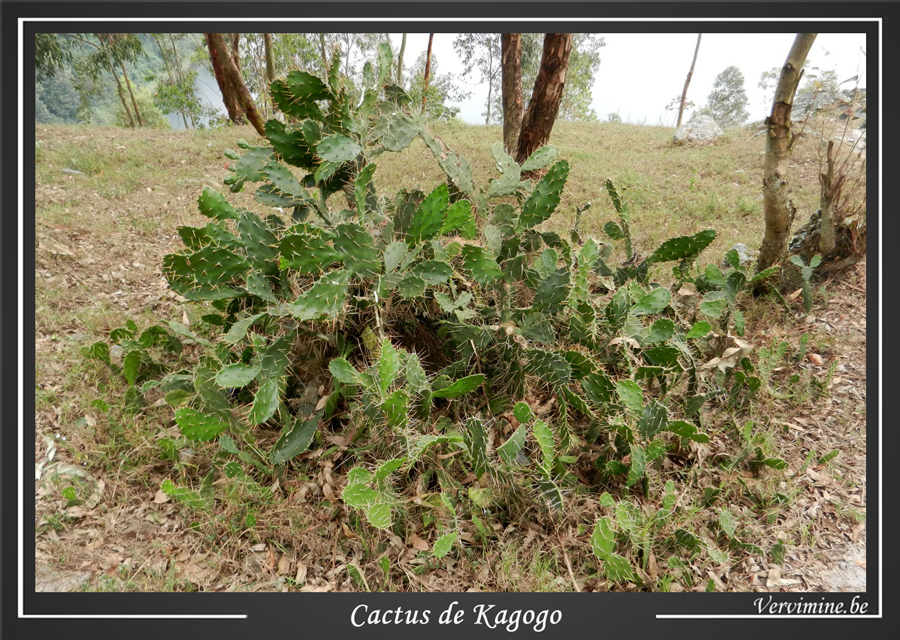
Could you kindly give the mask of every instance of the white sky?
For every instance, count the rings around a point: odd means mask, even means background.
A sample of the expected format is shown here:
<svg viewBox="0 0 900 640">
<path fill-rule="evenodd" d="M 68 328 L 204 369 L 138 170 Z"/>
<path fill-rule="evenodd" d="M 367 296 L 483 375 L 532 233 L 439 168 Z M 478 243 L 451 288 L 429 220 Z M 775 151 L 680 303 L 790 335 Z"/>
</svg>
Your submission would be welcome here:
<svg viewBox="0 0 900 640">
<path fill-rule="evenodd" d="M 602 34 L 607 45 L 600 49 L 601 65 L 595 77 L 592 106 L 600 119 L 604 121 L 609 113 L 617 111 L 625 122 L 673 126 L 677 113 L 665 112 L 665 107 L 676 95 L 680 97 L 696 44 L 697 33 L 665 34 Z M 763 92 L 757 86 L 761 73 L 774 67 L 782 67 L 796 34 L 727 34 L 709 33 L 702 36 L 698 57 L 687 98 L 699 106 L 704 105 L 717 75 L 731 64 L 737 66 L 744 75 L 751 120 L 764 120 L 772 105 L 765 106 Z M 865 68 L 866 58 L 861 51 L 866 49 L 865 33 L 855 34 L 819 34 L 809 55 L 812 65 L 824 70 L 835 70 L 840 82 L 859 74 L 861 88 L 866 86 Z M 460 117 L 469 123 L 483 123 L 484 102 L 487 94 L 487 85 L 477 85 L 478 73 L 474 72 L 469 78 L 459 78 L 466 89 L 472 91 L 472 96 L 461 105 Z M 461 74 L 462 67 L 452 45 L 456 34 L 435 34 L 432 51 L 438 60 L 441 73 Z M 404 60 L 407 67 L 427 48 L 428 34 L 408 33 Z M 391 34 L 394 50 L 398 52 L 402 34 Z M 852 88 L 855 83 L 847 83 L 843 88 Z"/>
</svg>

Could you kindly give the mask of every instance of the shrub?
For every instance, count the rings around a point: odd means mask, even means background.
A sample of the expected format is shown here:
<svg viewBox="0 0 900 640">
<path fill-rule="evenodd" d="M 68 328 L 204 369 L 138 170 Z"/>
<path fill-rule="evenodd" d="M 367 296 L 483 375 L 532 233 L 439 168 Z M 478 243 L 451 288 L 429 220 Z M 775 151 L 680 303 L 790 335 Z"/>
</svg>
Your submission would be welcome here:
<svg viewBox="0 0 900 640">
<path fill-rule="evenodd" d="M 398 496 L 418 480 L 440 486 L 421 506 L 444 528 L 433 554 L 445 555 L 455 542 L 460 515 L 468 512 L 484 538 L 491 534 L 477 514 L 492 509 L 514 512 L 517 504 L 559 515 L 569 493 L 621 485 L 649 492 L 648 474 L 670 451 L 710 439 L 697 425 L 703 404 L 725 383 L 724 370 L 704 395 L 695 358 L 707 346 L 711 325 L 682 318 L 672 302 L 672 292 L 652 279 L 653 268 L 672 261 L 677 286 L 689 277 L 694 260 L 716 237 L 711 229 L 668 240 L 643 260 L 631 242 L 628 208 L 611 182 L 605 186 L 621 219 L 603 227 L 611 240 L 624 240 L 629 261 L 619 267 L 608 265 L 613 245 L 572 231 L 569 238 L 539 228 L 557 209 L 570 169 L 552 146 L 539 149 L 520 166 L 496 144 L 491 149 L 499 176 L 478 188 L 467 161 L 427 131 L 402 88 L 389 84 L 390 49 L 382 48 L 378 66 L 365 65 L 362 100 L 351 100 L 334 64 L 327 79 L 295 70 L 271 86 L 274 100 L 290 122 L 268 121 L 267 144 L 228 152 L 232 174 L 225 181 L 235 193 L 256 182 L 255 201 L 271 210 L 263 215 L 232 206 L 224 195 L 207 187 L 199 197 L 199 209 L 211 221 L 202 227 L 179 227 L 184 249 L 165 257 L 162 269 L 172 289 L 189 300 L 210 305 L 204 337 L 173 321 L 168 328 L 197 345 L 200 355 L 192 371 L 172 373 L 160 382 L 186 443 L 219 441 L 219 457 L 230 478 L 239 464 L 283 473 L 303 451 L 336 442 L 354 464 L 340 498 L 378 528 L 392 528 L 395 514 L 412 508 Z M 388 198 L 376 190 L 377 156 L 406 148 L 419 137 L 433 153 L 448 181 L 428 193 L 404 190 Z M 597 552 L 614 578 L 630 576 L 604 524 L 598 524 Z M 439 450 L 455 452 L 459 471 L 481 481 L 467 489 L 432 456 Z M 704 283 L 724 290 L 713 318 L 734 307 L 732 277 L 712 278 L 707 270 Z M 573 471 L 586 451 L 594 462 L 593 485 Z M 544 172 L 537 182 L 522 177 Z"/>
</svg>

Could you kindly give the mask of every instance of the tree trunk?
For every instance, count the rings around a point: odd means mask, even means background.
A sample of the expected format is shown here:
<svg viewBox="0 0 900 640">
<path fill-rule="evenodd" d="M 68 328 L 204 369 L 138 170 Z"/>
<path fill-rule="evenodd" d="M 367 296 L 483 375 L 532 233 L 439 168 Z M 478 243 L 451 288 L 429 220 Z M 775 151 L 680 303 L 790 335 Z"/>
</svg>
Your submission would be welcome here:
<svg viewBox="0 0 900 640">
<path fill-rule="evenodd" d="M 271 33 L 263 33 L 265 49 L 266 71 L 267 82 L 271 83 L 274 81 L 276 76 L 274 58 L 273 41 Z"/>
<path fill-rule="evenodd" d="M 424 74 L 424 84 L 422 102 L 422 112 L 425 113 L 427 98 L 427 93 L 430 76 L 430 66 L 432 46 L 433 38 L 434 34 L 432 32 L 429 36 Z"/>
<path fill-rule="evenodd" d="M 398 57 L 397 68 L 397 82 L 398 86 L 402 87 L 403 66 L 403 62 L 406 45 L 407 37 L 407 33 L 402 33 L 402 39 Z"/>
<path fill-rule="evenodd" d="M 117 86 L 117 92 L 131 128 L 135 128 L 135 121 L 127 102 L 121 82 L 116 72 L 112 62 L 108 47 L 101 34 L 97 34 L 107 65 L 107 71 L 111 74 L 115 81 Z"/>
<path fill-rule="evenodd" d="M 220 89 L 229 120 L 236 125 L 245 123 L 244 117 L 238 102 L 235 89 L 233 88 L 225 71 L 225 61 L 228 57 L 226 52 L 226 56 L 221 56 L 225 49 L 221 34 L 205 34 L 210 55 L 210 59 L 216 80 Z M 221 43 L 221 47 L 217 46 L 217 42 Z"/>
<path fill-rule="evenodd" d="M 535 83 L 529 105 L 524 115 L 515 157 L 518 163 L 524 162 L 534 151 L 548 142 L 552 128 L 558 113 L 565 82 L 566 74 L 573 41 L 573 34 L 557 34 L 549 33 L 545 35 L 541 65 Z"/>
<path fill-rule="evenodd" d="M 501 37 L 502 56 L 501 60 L 502 76 L 503 130 L 504 147 L 507 153 L 511 155 L 515 153 L 522 122 L 524 107 L 522 89 L 521 64 L 522 46 L 520 33 L 503 33 Z"/>
<path fill-rule="evenodd" d="M 240 33 L 233 33 L 231 36 L 231 57 L 239 73 L 243 74 L 240 59 Z"/>
<path fill-rule="evenodd" d="M 120 59 L 120 65 L 126 85 L 134 110 L 138 122 L 140 127 L 143 127 L 144 125 L 133 90 L 123 62 Z"/>
<path fill-rule="evenodd" d="M 799 33 L 796 37 L 782 70 L 775 93 L 771 115 L 766 119 L 767 139 L 763 185 L 765 229 L 756 270 L 761 271 L 783 261 L 786 255 L 794 208 L 788 199 L 788 185 L 787 176 L 794 137 L 791 132 L 791 114 L 794 97 L 802 75 L 802 68 L 808 53 L 817 35 Z"/>
<path fill-rule="evenodd" d="M 844 176 L 835 178 L 834 166 L 835 162 L 834 153 L 834 141 L 829 141 L 827 146 L 826 167 L 826 173 L 820 173 L 819 177 L 821 186 L 820 201 L 820 227 L 819 250 L 823 258 L 827 258 L 835 249 L 836 243 L 834 212 L 834 204 L 839 196 L 844 180 Z"/>
<path fill-rule="evenodd" d="M 320 51 L 323 67 L 323 73 L 327 74 L 329 70 L 329 63 L 326 50 L 325 41 L 325 37 L 323 33 L 319 34 Z"/>
<path fill-rule="evenodd" d="M 679 110 L 676 126 L 677 129 L 681 126 L 683 114 L 685 106 L 687 93 L 694 69 L 698 54 L 702 34 L 701 32 L 698 36 L 696 45 L 692 61 L 689 72 L 687 76 L 682 95 Z"/>
<path fill-rule="evenodd" d="M 229 54 L 221 34 L 205 34 L 212 54 L 213 50 L 220 62 L 225 82 L 233 93 L 234 97 L 240 108 L 246 115 L 251 124 L 261 136 L 265 135 L 264 123 L 236 65 Z"/>
</svg>

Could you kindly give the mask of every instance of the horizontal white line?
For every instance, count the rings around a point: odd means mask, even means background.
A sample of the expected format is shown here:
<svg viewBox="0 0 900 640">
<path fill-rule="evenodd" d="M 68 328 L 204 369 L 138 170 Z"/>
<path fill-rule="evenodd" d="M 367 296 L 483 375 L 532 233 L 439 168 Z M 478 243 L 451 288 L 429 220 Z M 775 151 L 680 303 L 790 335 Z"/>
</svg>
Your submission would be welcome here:
<svg viewBox="0 0 900 640">
<path fill-rule="evenodd" d="M 69 615 L 65 614 L 21 614 L 17 617 L 21 619 L 245 619 L 249 616 L 246 614 L 73 614 Z"/>
<path fill-rule="evenodd" d="M 87 17 L 53 18 L 42 17 L 19 18 L 27 22 L 199 22 L 203 23 L 228 22 L 271 22 L 275 20 L 282 22 L 464 22 L 501 22 L 505 23 L 528 22 L 717 22 L 778 22 L 783 23 L 806 22 L 876 22 L 882 19 L 878 17 L 857 17 L 835 18 L 822 17 L 804 18 L 780 18 L 760 17 L 738 18 L 668 18 L 575 17 L 571 18 L 557 17 L 432 17 L 398 17 L 394 18 L 374 17 L 364 17 L 349 19 L 345 17 L 306 17 L 298 18 L 273 16 L 269 18 L 253 17 L 242 18 L 222 17 L 191 18 L 179 17 L 140 17 L 122 18 L 100 17 L 93 18 Z"/>
</svg>

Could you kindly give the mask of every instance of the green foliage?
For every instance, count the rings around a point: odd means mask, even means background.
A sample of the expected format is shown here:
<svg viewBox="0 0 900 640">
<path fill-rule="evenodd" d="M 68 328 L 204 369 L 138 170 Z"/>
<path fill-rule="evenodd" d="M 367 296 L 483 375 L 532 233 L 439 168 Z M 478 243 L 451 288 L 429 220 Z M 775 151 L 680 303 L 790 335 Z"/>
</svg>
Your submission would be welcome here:
<svg viewBox="0 0 900 640">
<path fill-rule="evenodd" d="M 816 255 L 812 257 L 808 266 L 799 255 L 792 255 L 790 259 L 792 263 L 800 267 L 802 280 L 803 280 L 802 293 L 805 313 L 809 314 L 812 308 L 812 292 L 810 283 L 814 269 L 821 263 L 821 255 Z"/>
<path fill-rule="evenodd" d="M 365 92 L 354 100 L 335 73 L 326 78 L 297 70 L 273 84 L 273 97 L 289 117 L 285 123 L 270 119 L 262 146 L 241 145 L 228 179 L 232 192 L 256 182 L 255 201 L 271 208 L 265 214 L 237 207 L 213 189 L 203 190 L 198 205 L 208 224 L 178 229 L 185 249 L 164 257 L 163 272 L 173 290 L 203 309 L 204 324 L 190 327 L 174 322 L 147 335 L 154 345 L 192 343 L 193 365 L 159 381 L 184 440 L 219 444 L 214 461 L 233 477 L 240 473 L 274 475 L 306 467 L 305 452 L 339 451 L 350 469 L 339 500 L 373 528 L 396 530 L 397 516 L 422 511 L 435 526 L 432 556 L 441 559 L 463 538 L 458 523 L 469 512 L 488 518 L 490 512 L 521 510 L 524 496 L 549 518 L 561 518 L 570 494 L 595 491 L 600 484 L 645 495 L 668 454 L 715 437 L 702 431 L 703 404 L 717 395 L 703 395 L 694 361 L 707 346 L 712 325 L 682 318 L 668 288 L 653 280 L 655 269 L 675 261 L 684 279 L 715 234 L 708 230 L 666 241 L 644 261 L 631 245 L 628 264 L 610 269 L 610 244 L 539 230 L 561 203 L 569 166 L 552 148 L 539 150 L 521 166 L 495 148 L 496 176 L 477 186 L 469 164 L 427 131 L 420 116 L 405 108 L 402 89 L 387 83 L 386 57 L 379 68 L 367 67 Z M 418 135 L 432 151 L 448 180 L 428 193 L 404 190 L 390 199 L 377 191 L 376 156 L 405 147 Z M 609 580 L 633 580 L 636 574 L 625 554 L 618 554 L 612 522 L 600 519 L 591 544 Z M 714 266 L 696 277 L 697 286 L 734 317 L 734 296 L 749 279 L 737 264 L 724 274 Z M 127 359 L 121 368 L 129 384 L 137 384 L 148 372 L 136 326 L 117 332 Z M 621 221 L 608 236 L 630 242 L 628 207 L 610 180 L 605 185 Z M 617 505 L 616 528 L 628 535 L 644 520 Z M 106 343 L 86 349 L 87 356 L 116 365 Z M 587 458 L 597 466 L 598 482 L 590 485 L 581 467 Z M 521 179 L 521 171 L 550 167 L 537 183 Z M 414 487 L 439 486 L 413 503 L 405 498 Z M 479 485 L 462 486 L 457 473 L 481 479 Z M 775 458 L 763 457 L 760 464 L 776 468 Z M 674 489 L 664 498 L 671 513 Z"/>
</svg>

